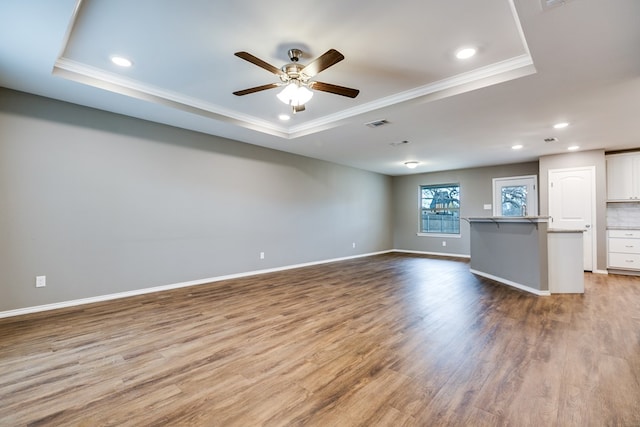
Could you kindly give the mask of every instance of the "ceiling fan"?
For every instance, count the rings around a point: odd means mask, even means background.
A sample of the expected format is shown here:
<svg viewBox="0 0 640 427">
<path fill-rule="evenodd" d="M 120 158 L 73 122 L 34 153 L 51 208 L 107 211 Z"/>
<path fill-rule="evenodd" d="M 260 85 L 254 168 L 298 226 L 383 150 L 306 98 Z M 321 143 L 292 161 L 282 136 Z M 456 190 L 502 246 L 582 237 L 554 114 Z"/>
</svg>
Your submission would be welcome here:
<svg viewBox="0 0 640 427">
<path fill-rule="evenodd" d="M 236 52 L 235 56 L 252 63 L 280 77 L 280 82 L 263 85 L 239 91 L 233 92 L 234 95 L 241 96 L 269 89 L 285 86 L 284 90 L 277 95 L 281 101 L 291 106 L 294 114 L 305 110 L 305 104 L 314 95 L 309 89 L 326 92 L 353 98 L 359 94 L 359 90 L 351 88 L 311 80 L 314 76 L 344 59 L 343 55 L 335 49 L 331 49 L 307 65 L 300 64 L 299 60 L 304 52 L 298 49 L 289 49 L 288 54 L 291 61 L 280 69 L 262 60 L 247 52 Z"/>
</svg>

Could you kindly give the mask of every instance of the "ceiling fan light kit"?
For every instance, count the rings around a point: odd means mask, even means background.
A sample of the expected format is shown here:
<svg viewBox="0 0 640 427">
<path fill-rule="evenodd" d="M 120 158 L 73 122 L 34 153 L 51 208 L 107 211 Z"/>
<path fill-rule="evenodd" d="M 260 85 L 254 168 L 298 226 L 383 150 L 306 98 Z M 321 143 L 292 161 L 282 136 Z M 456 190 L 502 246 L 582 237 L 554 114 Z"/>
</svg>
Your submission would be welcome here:
<svg viewBox="0 0 640 427">
<path fill-rule="evenodd" d="M 277 96 L 279 100 L 288 105 L 295 106 L 300 106 L 306 104 L 313 96 L 313 92 L 298 82 L 291 82 L 286 85 L 285 89 L 280 92 Z"/>
<path fill-rule="evenodd" d="M 262 60 L 247 52 L 236 52 L 235 56 L 252 63 L 280 77 L 280 82 L 254 87 L 232 93 L 237 96 L 242 96 L 264 90 L 284 86 L 286 87 L 276 96 L 284 103 L 291 106 L 294 114 L 305 110 L 305 105 L 313 96 L 312 90 L 321 91 L 354 98 L 359 94 L 359 90 L 355 89 L 311 80 L 317 74 L 343 60 L 344 56 L 335 49 L 331 49 L 310 63 L 305 66 L 298 63 L 303 52 L 298 49 L 291 49 L 287 52 L 291 62 L 280 68 L 274 66 Z"/>
</svg>

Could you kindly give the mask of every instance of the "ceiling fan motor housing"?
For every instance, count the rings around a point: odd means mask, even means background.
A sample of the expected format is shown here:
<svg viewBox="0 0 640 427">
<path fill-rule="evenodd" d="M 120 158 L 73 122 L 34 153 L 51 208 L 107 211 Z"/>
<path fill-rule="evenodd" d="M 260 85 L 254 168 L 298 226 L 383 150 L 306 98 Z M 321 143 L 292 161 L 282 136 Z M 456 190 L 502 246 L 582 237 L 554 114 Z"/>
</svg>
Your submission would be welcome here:
<svg viewBox="0 0 640 427">
<path fill-rule="evenodd" d="M 288 50 L 288 55 L 291 61 L 294 62 L 298 62 L 301 57 L 302 57 L 303 53 L 301 50 L 293 48 L 295 49 L 292 49 Z"/>
<path fill-rule="evenodd" d="M 283 66 L 281 69 L 286 75 L 280 75 L 281 80 L 284 82 L 291 80 L 302 80 L 301 72 L 304 67 L 297 63 L 293 62 Z"/>
</svg>

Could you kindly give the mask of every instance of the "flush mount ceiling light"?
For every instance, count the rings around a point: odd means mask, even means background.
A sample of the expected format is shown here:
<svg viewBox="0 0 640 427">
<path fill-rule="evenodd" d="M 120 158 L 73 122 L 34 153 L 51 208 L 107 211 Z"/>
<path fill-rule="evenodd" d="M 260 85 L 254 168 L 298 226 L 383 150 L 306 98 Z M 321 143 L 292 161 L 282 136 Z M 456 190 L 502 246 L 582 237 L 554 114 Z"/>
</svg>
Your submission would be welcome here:
<svg viewBox="0 0 640 427">
<path fill-rule="evenodd" d="M 455 54 L 457 59 L 467 59 L 473 57 L 476 53 L 477 52 L 476 48 L 470 47 L 466 47 L 458 50 Z"/>
<path fill-rule="evenodd" d="M 570 151 L 575 151 L 579 149 L 581 147 L 577 145 L 572 145 L 574 146 L 570 146 L 566 149 Z"/>
<path fill-rule="evenodd" d="M 409 144 L 409 141 L 405 140 L 401 140 L 403 141 L 390 142 L 392 143 L 388 144 L 394 147 L 398 147 L 404 145 Z"/>
<path fill-rule="evenodd" d="M 565 128 L 569 126 L 569 123 L 567 122 L 561 122 L 553 125 L 553 128 L 556 129 L 561 129 Z"/>
<path fill-rule="evenodd" d="M 131 67 L 132 65 L 132 61 L 124 57 L 120 56 L 111 56 L 110 60 L 111 58 L 112 63 L 121 67 Z"/>
<path fill-rule="evenodd" d="M 290 120 L 291 117 L 287 114 L 281 114 L 278 116 L 279 120 L 283 121 L 287 121 Z"/>
<path fill-rule="evenodd" d="M 237 96 L 242 96 L 269 89 L 286 86 L 277 96 L 282 102 L 291 106 L 293 114 L 305 110 L 305 103 L 311 99 L 313 93 L 310 89 L 339 95 L 351 98 L 355 98 L 359 94 L 359 90 L 351 88 L 311 80 L 320 72 L 343 60 L 344 56 L 335 49 L 331 49 L 310 63 L 305 66 L 298 62 L 304 53 L 298 49 L 291 49 L 287 52 L 291 62 L 279 68 L 268 63 L 247 52 L 236 52 L 234 55 L 279 76 L 280 82 L 267 84 L 238 91 L 232 93 Z"/>
<path fill-rule="evenodd" d="M 409 161 L 404 163 L 406 167 L 410 169 L 414 169 L 418 166 L 419 162 L 415 161 Z"/>
<path fill-rule="evenodd" d="M 510 147 L 514 150 L 519 150 L 523 148 L 523 145 L 521 144 L 517 144 Z"/>
</svg>

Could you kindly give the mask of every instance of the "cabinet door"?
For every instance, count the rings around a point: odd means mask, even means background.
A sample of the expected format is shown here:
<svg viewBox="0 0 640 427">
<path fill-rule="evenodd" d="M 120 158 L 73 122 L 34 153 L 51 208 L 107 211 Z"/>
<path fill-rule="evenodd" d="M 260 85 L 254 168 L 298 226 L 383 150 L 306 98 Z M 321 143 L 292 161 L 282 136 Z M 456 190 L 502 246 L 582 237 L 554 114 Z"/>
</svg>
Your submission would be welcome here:
<svg viewBox="0 0 640 427">
<path fill-rule="evenodd" d="M 629 269 L 636 270 L 640 269 L 640 255 L 638 254 L 613 253 L 609 253 L 609 268 Z"/>
<path fill-rule="evenodd" d="M 640 230 L 622 229 L 611 229 L 613 230 L 608 230 L 608 236 L 611 238 L 621 238 L 625 239 L 630 238 L 640 239 Z"/>
<path fill-rule="evenodd" d="M 632 199 L 640 199 L 640 155 L 631 156 L 632 160 Z"/>
<path fill-rule="evenodd" d="M 606 158 L 607 170 L 607 200 L 628 200 L 633 198 L 633 156 L 622 155 L 620 156 L 611 156 Z M 640 178 L 640 169 L 638 174 Z"/>
<path fill-rule="evenodd" d="M 621 253 L 640 254 L 640 239 L 630 239 L 614 238 L 610 238 L 608 242 L 609 242 L 609 253 Z"/>
</svg>

